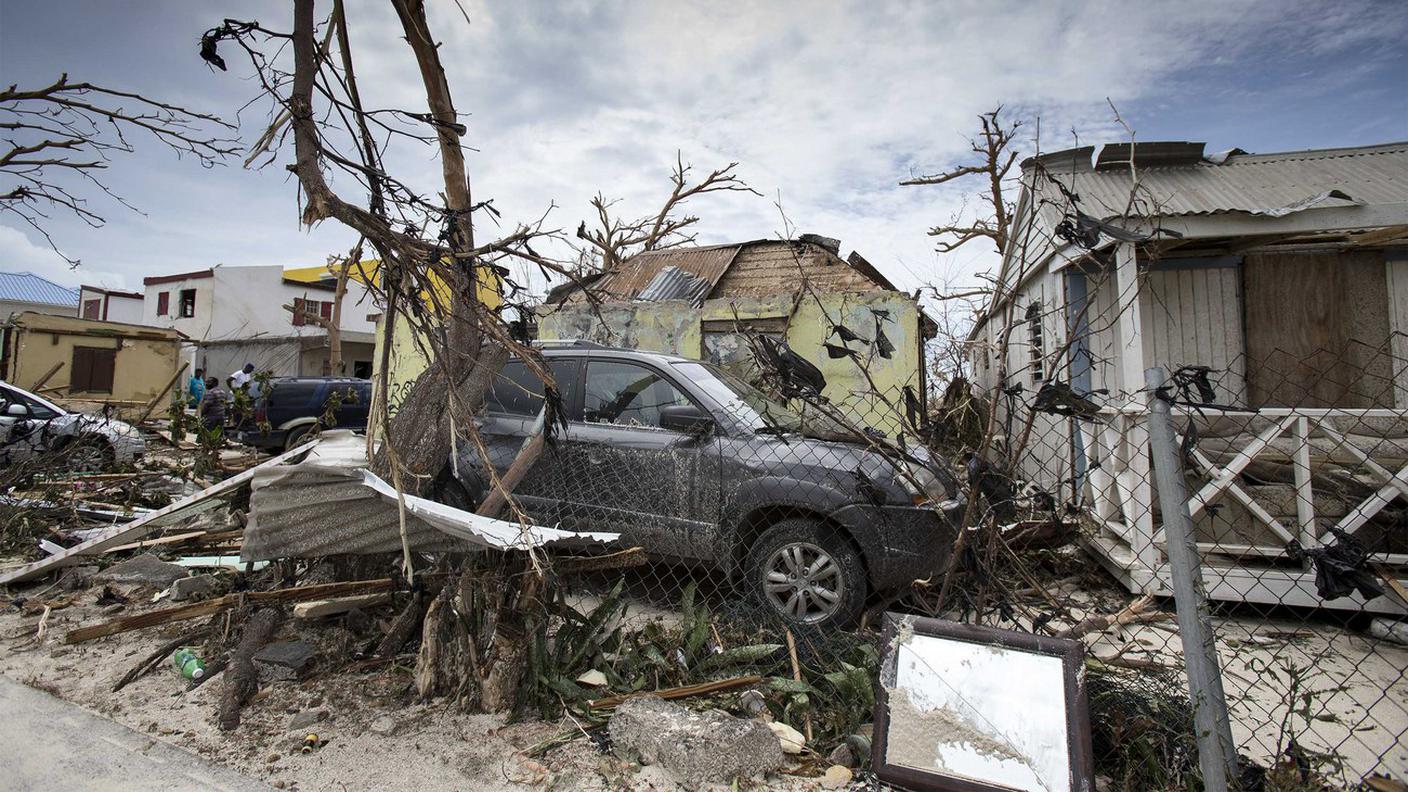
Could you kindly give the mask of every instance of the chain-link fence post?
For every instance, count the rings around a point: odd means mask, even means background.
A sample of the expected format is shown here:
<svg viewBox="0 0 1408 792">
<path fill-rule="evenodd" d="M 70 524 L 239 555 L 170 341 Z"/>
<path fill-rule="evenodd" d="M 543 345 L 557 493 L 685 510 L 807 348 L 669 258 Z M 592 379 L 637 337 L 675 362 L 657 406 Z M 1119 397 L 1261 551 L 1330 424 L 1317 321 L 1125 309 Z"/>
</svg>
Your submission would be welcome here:
<svg viewBox="0 0 1408 792">
<path fill-rule="evenodd" d="M 1169 403 L 1159 392 L 1168 383 L 1165 370 L 1156 366 L 1146 370 L 1146 384 L 1151 394 L 1148 427 L 1154 476 L 1162 517 L 1162 524 L 1190 695 L 1194 708 L 1194 719 L 1201 771 L 1206 791 L 1223 792 L 1228 789 L 1229 779 L 1236 779 L 1236 756 L 1230 730 L 1228 710 L 1223 688 L 1207 597 L 1202 578 L 1181 459 Z"/>
</svg>

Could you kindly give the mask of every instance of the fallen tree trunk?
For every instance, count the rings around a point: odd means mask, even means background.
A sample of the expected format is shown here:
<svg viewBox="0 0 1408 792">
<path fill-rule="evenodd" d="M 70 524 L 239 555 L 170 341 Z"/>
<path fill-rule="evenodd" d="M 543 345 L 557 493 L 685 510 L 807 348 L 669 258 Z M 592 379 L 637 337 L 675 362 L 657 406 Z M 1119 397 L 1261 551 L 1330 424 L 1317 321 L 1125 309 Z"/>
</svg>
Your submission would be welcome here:
<svg viewBox="0 0 1408 792">
<path fill-rule="evenodd" d="M 217 720 L 220 728 L 226 731 L 235 729 L 240 724 L 240 709 L 258 691 L 258 675 L 252 658 L 272 637 L 281 619 L 281 614 L 275 608 L 263 608 L 254 613 L 246 624 L 244 632 L 239 643 L 231 654 L 225 677 L 225 684 L 220 702 Z"/>
</svg>

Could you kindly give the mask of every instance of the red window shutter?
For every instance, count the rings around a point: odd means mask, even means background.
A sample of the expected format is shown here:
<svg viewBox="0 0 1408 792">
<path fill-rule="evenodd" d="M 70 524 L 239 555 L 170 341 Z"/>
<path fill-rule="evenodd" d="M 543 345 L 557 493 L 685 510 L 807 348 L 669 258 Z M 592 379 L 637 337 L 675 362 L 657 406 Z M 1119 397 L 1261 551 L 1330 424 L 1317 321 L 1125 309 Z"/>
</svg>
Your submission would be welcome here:
<svg viewBox="0 0 1408 792">
<path fill-rule="evenodd" d="M 169 302 L 170 292 L 164 291 L 157 294 L 157 316 L 167 316 L 169 313 Z"/>
<path fill-rule="evenodd" d="M 295 326 L 304 326 L 306 322 L 304 313 L 305 309 L 305 301 L 301 298 L 293 298 L 293 313 L 292 324 Z"/>
<path fill-rule="evenodd" d="M 331 319 L 332 313 L 333 303 L 325 301 L 320 303 L 320 316 L 325 319 Z"/>
<path fill-rule="evenodd" d="M 94 392 L 113 393 L 116 349 L 92 349 L 92 366 L 89 390 Z"/>
<path fill-rule="evenodd" d="M 93 299 L 84 301 L 83 308 L 83 318 L 95 320 L 100 319 L 101 305 L 101 300 L 97 299 Z"/>
<path fill-rule="evenodd" d="M 85 392 L 90 390 L 93 348 L 84 347 L 73 347 L 72 354 L 69 389 L 72 392 Z"/>
</svg>

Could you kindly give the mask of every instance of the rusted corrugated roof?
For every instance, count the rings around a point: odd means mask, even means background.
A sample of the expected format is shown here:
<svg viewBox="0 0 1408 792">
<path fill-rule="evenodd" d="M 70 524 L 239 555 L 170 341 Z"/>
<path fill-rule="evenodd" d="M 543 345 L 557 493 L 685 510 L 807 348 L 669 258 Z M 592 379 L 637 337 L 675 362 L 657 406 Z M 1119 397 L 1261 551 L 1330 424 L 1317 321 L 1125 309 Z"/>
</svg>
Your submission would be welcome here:
<svg viewBox="0 0 1408 792">
<path fill-rule="evenodd" d="M 1137 170 L 1144 205 L 1134 210 L 1134 215 L 1152 211 L 1160 216 L 1205 215 L 1233 212 L 1272 214 L 1324 195 L 1314 206 L 1327 207 L 1408 202 L 1408 142 L 1369 147 L 1307 151 L 1260 155 L 1235 153 L 1218 164 L 1206 160 L 1175 166 L 1146 165 Z M 1080 197 L 1083 212 L 1105 218 L 1124 215 L 1131 193 L 1131 174 L 1126 168 L 1113 168 L 1054 173 L 1059 180 Z M 1334 190 L 1349 196 L 1352 201 L 1326 195 Z M 1049 185 L 1044 191 L 1055 192 Z"/>
<path fill-rule="evenodd" d="M 591 292 L 603 300 L 630 300 L 636 298 L 664 267 L 673 266 L 683 272 L 706 281 L 711 289 L 729 267 L 740 248 L 751 242 L 707 247 L 679 248 L 637 254 L 624 262 L 618 270 L 604 276 L 591 287 Z"/>
<path fill-rule="evenodd" d="M 712 289 L 713 284 L 702 278 L 686 272 L 673 265 L 662 268 L 640 293 L 634 298 L 638 301 L 653 302 L 672 300 L 684 300 L 693 303 L 701 302 Z"/>
</svg>

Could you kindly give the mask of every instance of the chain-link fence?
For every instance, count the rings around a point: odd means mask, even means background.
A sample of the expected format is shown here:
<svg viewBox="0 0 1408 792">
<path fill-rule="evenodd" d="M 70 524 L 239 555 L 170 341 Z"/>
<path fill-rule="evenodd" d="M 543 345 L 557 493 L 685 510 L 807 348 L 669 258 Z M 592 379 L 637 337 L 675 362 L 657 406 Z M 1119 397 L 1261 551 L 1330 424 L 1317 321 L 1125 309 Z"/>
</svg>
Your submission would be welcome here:
<svg viewBox="0 0 1408 792">
<path fill-rule="evenodd" d="M 575 529 L 616 531 L 645 554 L 639 565 L 578 576 L 568 602 L 587 620 L 604 610 L 627 617 L 599 655 L 620 674 L 613 687 L 644 684 L 618 662 L 626 654 L 655 669 L 652 685 L 679 684 L 732 673 L 796 679 L 768 701 L 789 722 L 811 724 L 819 752 L 842 745 L 870 719 L 880 613 L 895 610 L 1084 640 L 1097 772 L 1114 789 L 1202 789 L 1186 652 L 1180 638 L 1162 513 L 1150 459 L 1149 391 L 1120 396 L 1080 393 L 1057 382 L 1003 392 L 990 402 L 951 392 L 926 409 L 912 389 L 875 390 L 827 400 L 783 380 L 755 387 L 715 367 L 633 353 L 561 351 L 549 355 L 568 425 L 519 486 L 514 498 L 533 520 Z M 1183 368 L 1166 382 L 1203 578 L 1212 604 L 1217 659 L 1240 764 L 1232 781 L 1250 789 L 1355 788 L 1367 775 L 1408 772 L 1408 647 L 1402 646 L 1402 563 L 1408 559 L 1408 418 L 1390 372 L 1404 371 L 1384 350 L 1351 366 L 1333 355 L 1313 377 L 1298 358 L 1274 381 L 1275 360 L 1237 363 L 1239 389 L 1228 389 L 1229 373 Z M 490 456 L 507 463 L 529 434 L 540 406 L 530 375 L 508 366 L 480 427 Z"/>
</svg>

